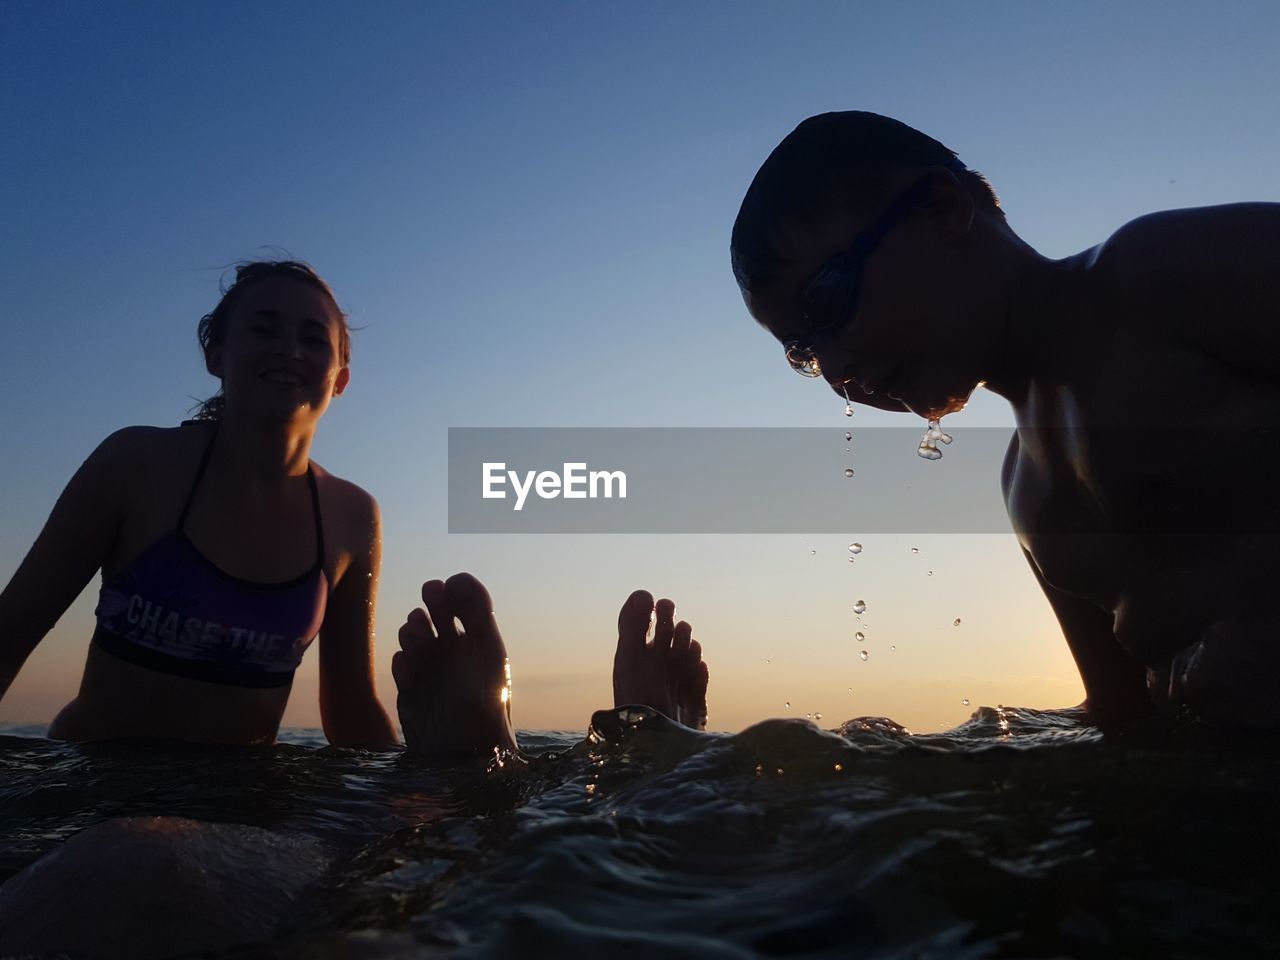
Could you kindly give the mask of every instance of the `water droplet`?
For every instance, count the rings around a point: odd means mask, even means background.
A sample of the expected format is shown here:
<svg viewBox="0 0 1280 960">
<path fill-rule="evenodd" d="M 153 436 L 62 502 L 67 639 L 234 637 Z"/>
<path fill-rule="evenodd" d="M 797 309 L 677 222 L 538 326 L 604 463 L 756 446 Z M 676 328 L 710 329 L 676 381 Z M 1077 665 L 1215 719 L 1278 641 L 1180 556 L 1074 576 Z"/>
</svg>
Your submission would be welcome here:
<svg viewBox="0 0 1280 960">
<path fill-rule="evenodd" d="M 955 618 L 952 625 L 957 627 L 962 624 L 961 623 L 961 618 Z"/>
<path fill-rule="evenodd" d="M 962 701 L 962 705 L 966 706 L 970 705 L 970 701 L 969 698 L 963 698 Z"/>
<path fill-rule="evenodd" d="M 790 701 L 786 701 L 783 706 L 788 709 L 791 707 Z"/>
<path fill-rule="evenodd" d="M 941 460 L 942 454 L 936 447 L 924 442 L 919 445 L 917 452 L 919 457 L 929 460 Z"/>
<path fill-rule="evenodd" d="M 844 471 L 844 476 L 847 478 L 851 478 L 855 475 L 855 471 L 851 468 L 846 468 Z"/>
<path fill-rule="evenodd" d="M 856 558 L 852 556 L 851 555 L 848 559 L 849 562 L 852 563 L 856 562 Z"/>
<path fill-rule="evenodd" d="M 942 458 L 942 454 L 937 448 L 937 443 L 950 444 L 953 438 L 941 430 L 939 419 L 930 419 L 926 430 L 919 444 L 917 452 L 920 457 L 931 460 L 937 460 Z"/>
<path fill-rule="evenodd" d="M 917 547 L 911 547 L 910 549 L 910 553 L 914 555 L 919 553 L 919 548 Z"/>
<path fill-rule="evenodd" d="M 766 658 L 764 662 L 767 664 L 771 664 L 771 659 Z"/>
<path fill-rule="evenodd" d="M 814 714 L 814 719 L 817 720 L 821 720 L 823 716 L 822 713 L 819 712 Z"/>
<path fill-rule="evenodd" d="M 853 692 L 852 687 L 849 687 L 848 690 L 848 692 L 852 693 Z"/>
<path fill-rule="evenodd" d="M 891 645 L 890 648 L 892 651 L 896 651 L 896 645 Z"/>
<path fill-rule="evenodd" d="M 934 571 L 930 570 L 926 572 L 928 576 L 932 576 Z"/>
<path fill-rule="evenodd" d="M 806 713 L 805 717 L 808 721 L 809 720 L 813 719 L 813 715 L 810 713 Z"/>
<path fill-rule="evenodd" d="M 860 554 L 863 548 L 861 543 L 855 542 L 850 544 L 848 548 L 850 553 L 854 555 Z"/>
<path fill-rule="evenodd" d="M 847 402 L 844 411 L 844 415 L 847 417 L 851 417 L 855 414 L 852 406 L 850 402 Z"/>
<path fill-rule="evenodd" d="M 864 661 L 868 660 L 869 655 L 867 650 L 862 650 L 859 654 L 860 658 Z"/>
<path fill-rule="evenodd" d="M 860 599 L 861 600 L 856 601 L 853 607 L 854 613 L 860 615 L 866 611 L 866 605 L 865 601 Z"/>
<path fill-rule="evenodd" d="M 857 642 L 861 642 L 865 641 L 865 634 L 861 631 L 856 631 L 854 637 Z"/>
<path fill-rule="evenodd" d="M 844 435 L 846 442 L 851 442 L 852 438 L 851 432 L 846 431 Z"/>
<path fill-rule="evenodd" d="M 811 549 L 810 551 L 811 555 L 816 555 L 816 549 Z"/>
</svg>

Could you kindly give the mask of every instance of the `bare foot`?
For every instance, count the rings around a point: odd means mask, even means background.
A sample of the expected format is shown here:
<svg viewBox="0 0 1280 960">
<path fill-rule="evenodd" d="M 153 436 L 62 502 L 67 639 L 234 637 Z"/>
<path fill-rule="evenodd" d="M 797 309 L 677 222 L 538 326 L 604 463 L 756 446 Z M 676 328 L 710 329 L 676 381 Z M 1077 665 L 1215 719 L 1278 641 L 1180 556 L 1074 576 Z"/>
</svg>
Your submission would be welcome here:
<svg viewBox="0 0 1280 960">
<path fill-rule="evenodd" d="M 493 614 L 491 597 L 481 582 L 470 574 L 460 572 L 445 582 L 434 580 L 423 584 L 422 596 L 427 609 L 415 608 L 399 631 L 401 650 L 393 656 L 392 669 L 398 689 L 397 707 L 408 750 L 433 755 L 516 750 L 517 744 L 510 718 L 510 670 L 506 650 Z M 455 624 L 455 617 L 463 624 L 460 631 Z"/>
<path fill-rule="evenodd" d="M 622 606 L 618 622 L 619 636 L 613 672 L 615 706 L 647 705 L 693 729 L 704 730 L 707 722 L 706 694 L 709 676 L 707 665 L 703 662 L 700 644 L 691 638 L 691 627 L 686 621 L 674 622 L 674 602 L 662 598 L 655 606 L 651 593 L 641 590 L 633 593 Z M 657 611 L 652 641 L 648 639 L 651 614 Z"/>
</svg>

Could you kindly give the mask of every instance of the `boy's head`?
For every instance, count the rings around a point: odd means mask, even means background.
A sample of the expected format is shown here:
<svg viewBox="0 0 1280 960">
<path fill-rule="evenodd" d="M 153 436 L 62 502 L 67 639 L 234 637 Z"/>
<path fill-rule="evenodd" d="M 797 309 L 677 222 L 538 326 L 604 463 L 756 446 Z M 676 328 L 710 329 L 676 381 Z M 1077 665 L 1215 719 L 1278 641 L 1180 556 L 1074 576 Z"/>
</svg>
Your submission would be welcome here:
<svg viewBox="0 0 1280 960">
<path fill-rule="evenodd" d="M 973 230 L 976 221 L 1004 223 L 998 202 L 985 178 L 963 166 L 949 148 L 898 121 L 871 113 L 852 111 L 811 116 L 782 141 L 761 167 L 746 194 L 733 230 L 731 248 L 734 273 L 751 314 L 789 349 L 791 365 L 808 376 L 822 375 L 838 389 L 851 379 L 873 395 L 850 389 L 851 396 L 882 407 L 926 414 L 958 405 L 978 381 L 989 344 L 983 321 L 990 323 L 991 297 L 983 282 L 982 230 Z"/>
</svg>

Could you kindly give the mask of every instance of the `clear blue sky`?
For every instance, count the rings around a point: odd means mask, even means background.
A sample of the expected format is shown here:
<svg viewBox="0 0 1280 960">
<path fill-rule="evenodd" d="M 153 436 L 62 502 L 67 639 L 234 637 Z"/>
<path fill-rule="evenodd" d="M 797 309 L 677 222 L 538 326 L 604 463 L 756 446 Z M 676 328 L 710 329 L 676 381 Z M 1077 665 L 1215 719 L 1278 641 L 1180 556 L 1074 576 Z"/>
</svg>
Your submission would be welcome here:
<svg viewBox="0 0 1280 960">
<path fill-rule="evenodd" d="M 522 725 L 583 727 L 591 707 L 605 705 L 613 609 L 635 585 L 674 595 L 704 638 L 729 728 L 804 701 L 831 718 L 885 711 L 923 728 L 962 718 L 961 698 L 1055 706 L 1080 693 L 1053 621 L 1009 540 L 939 538 L 928 609 L 900 538 L 869 543 L 860 577 L 838 565 L 857 518 L 833 518 L 833 538 L 450 537 L 445 534 L 445 431 L 448 426 L 843 425 L 830 395 L 784 370 L 777 347 L 746 318 L 727 266 L 727 236 L 743 192 L 766 153 L 803 117 L 830 109 L 868 109 L 898 117 L 940 139 L 995 182 L 1014 228 L 1045 254 L 1059 257 L 1095 243 L 1127 219 L 1153 209 L 1275 197 L 1280 8 L 1271 3 L 673 3 L 621 4 L 54 3 L 5 0 L 0 6 L 0 309 L 6 349 L 0 387 L 0 579 L 8 580 L 71 471 L 103 436 L 125 423 L 177 423 L 194 397 L 213 391 L 194 344 L 195 321 L 213 305 L 223 266 L 274 248 L 312 262 L 330 280 L 357 327 L 352 387 L 322 423 L 315 458 L 379 496 L 387 526 L 379 663 L 384 669 L 419 580 L 468 567 L 492 585 L 515 659 Z M 75 689 L 94 597 L 84 596 L 35 656 L 0 710 L 0 720 L 46 719 Z M 862 592 L 903 655 L 891 670 L 886 646 L 865 665 L 850 657 L 848 605 Z M 982 395 L 956 423 L 1011 423 L 998 398 Z M 315 691 L 300 680 L 287 720 L 314 723 Z M 961 646 L 949 624 L 961 606 L 970 632 Z M 857 424 L 899 422 L 865 410 Z"/>
</svg>

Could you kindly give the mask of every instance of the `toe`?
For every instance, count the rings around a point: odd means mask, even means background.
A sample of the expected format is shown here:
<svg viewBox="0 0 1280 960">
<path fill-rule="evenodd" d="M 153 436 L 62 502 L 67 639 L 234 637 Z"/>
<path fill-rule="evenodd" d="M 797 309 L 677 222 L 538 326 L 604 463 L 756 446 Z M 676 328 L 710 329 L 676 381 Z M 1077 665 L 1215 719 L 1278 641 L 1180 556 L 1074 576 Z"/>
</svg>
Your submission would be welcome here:
<svg viewBox="0 0 1280 960">
<path fill-rule="evenodd" d="M 399 628 L 398 636 L 401 649 L 411 657 L 422 657 L 426 655 L 430 645 L 435 638 L 430 619 L 425 610 L 416 607 L 408 616 L 405 623 Z"/>
<path fill-rule="evenodd" d="M 707 710 L 706 697 L 709 680 L 709 671 L 706 663 L 699 660 L 690 663 L 686 671 L 681 693 L 681 719 L 688 726 L 698 729 L 705 729 L 707 720 Z"/>
<path fill-rule="evenodd" d="M 645 590 L 637 590 L 630 595 L 621 608 L 618 620 L 618 630 L 619 634 L 618 647 L 619 651 L 628 650 L 643 650 L 650 625 L 650 617 L 654 607 L 652 595 Z"/>
<path fill-rule="evenodd" d="M 399 690 L 407 690 L 416 685 L 419 676 L 412 657 L 402 651 L 397 651 L 392 658 L 392 675 Z"/>
<path fill-rule="evenodd" d="M 444 591 L 451 609 L 461 622 L 468 633 L 474 634 L 492 629 L 493 619 L 493 607 L 491 597 L 486 587 L 474 576 L 468 573 L 458 573 L 448 579 L 444 586 Z"/>
<path fill-rule="evenodd" d="M 670 653 L 674 631 L 674 602 L 669 599 L 664 598 L 657 601 L 654 608 L 655 612 L 655 624 L 653 640 L 653 650 L 661 656 Z"/>
<path fill-rule="evenodd" d="M 455 614 L 443 580 L 431 580 L 423 584 L 422 597 L 437 635 L 442 639 L 452 638 L 456 637 Z"/>
<path fill-rule="evenodd" d="M 688 658 L 691 645 L 691 625 L 686 621 L 681 621 L 675 626 L 671 645 L 671 662 L 676 665 L 683 666 Z"/>
</svg>

